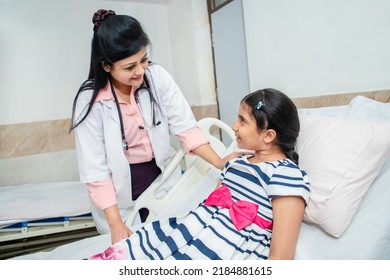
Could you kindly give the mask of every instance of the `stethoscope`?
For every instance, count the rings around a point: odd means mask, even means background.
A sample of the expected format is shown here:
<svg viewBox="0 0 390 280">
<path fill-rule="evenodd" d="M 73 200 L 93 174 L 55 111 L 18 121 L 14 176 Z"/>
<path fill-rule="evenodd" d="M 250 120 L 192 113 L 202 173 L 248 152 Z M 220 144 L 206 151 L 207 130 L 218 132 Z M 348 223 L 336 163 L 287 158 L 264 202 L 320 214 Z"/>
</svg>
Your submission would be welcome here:
<svg viewBox="0 0 390 280">
<path fill-rule="evenodd" d="M 149 83 L 145 74 L 144 74 L 143 78 L 143 82 L 139 88 L 135 91 L 134 96 L 137 104 L 141 103 L 140 102 L 139 98 L 140 92 L 145 91 L 146 91 L 148 95 L 150 100 L 151 108 L 152 126 L 154 127 L 157 126 L 162 122 L 158 121 L 156 123 L 154 108 L 156 101 L 151 91 Z M 111 78 L 109 78 L 112 93 L 115 100 L 116 106 L 117 107 L 120 124 L 121 133 L 122 139 L 122 146 L 124 150 L 128 150 L 129 147 L 125 137 L 124 127 L 123 122 L 122 115 L 117 95 L 114 88 L 112 84 Z M 144 129 L 144 127 L 139 125 L 139 129 Z M 142 110 L 141 105 L 140 108 L 142 114 Z"/>
</svg>

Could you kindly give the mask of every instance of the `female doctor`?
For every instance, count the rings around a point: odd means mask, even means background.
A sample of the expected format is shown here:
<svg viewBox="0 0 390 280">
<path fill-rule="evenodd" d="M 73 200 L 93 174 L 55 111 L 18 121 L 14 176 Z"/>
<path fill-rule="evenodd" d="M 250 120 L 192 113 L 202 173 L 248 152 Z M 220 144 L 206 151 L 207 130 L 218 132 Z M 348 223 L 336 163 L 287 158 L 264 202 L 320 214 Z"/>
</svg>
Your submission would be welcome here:
<svg viewBox="0 0 390 280">
<path fill-rule="evenodd" d="M 87 184 L 90 193 L 91 211 L 99 233 L 111 233 L 112 244 L 132 234 L 130 230 L 123 222 L 129 208 L 138 197 L 164 170 L 175 153 L 170 143 L 170 134 L 177 136 L 187 152 L 199 156 L 221 170 L 226 162 L 238 154 L 233 153 L 221 159 L 211 147 L 199 128 L 189 105 L 169 73 L 160 66 L 148 61 L 150 40 L 137 20 L 132 17 L 124 15 L 117 15 L 112 10 L 99 10 L 93 15 L 94 32 L 92 44 L 90 67 L 88 79 L 82 84 L 74 100 L 71 130 L 75 129 L 76 147 L 81 181 Z M 140 211 L 141 221 L 145 220 L 148 213 Z"/>
</svg>

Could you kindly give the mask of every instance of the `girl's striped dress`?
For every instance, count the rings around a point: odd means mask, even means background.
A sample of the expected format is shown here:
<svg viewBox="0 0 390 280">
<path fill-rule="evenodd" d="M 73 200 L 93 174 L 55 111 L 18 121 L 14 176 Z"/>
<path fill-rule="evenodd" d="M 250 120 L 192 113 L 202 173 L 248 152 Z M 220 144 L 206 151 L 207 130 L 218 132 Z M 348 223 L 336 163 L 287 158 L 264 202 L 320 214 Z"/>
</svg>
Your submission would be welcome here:
<svg viewBox="0 0 390 280">
<path fill-rule="evenodd" d="M 253 223 L 240 230 L 234 225 L 229 214 L 229 209 L 218 206 L 206 206 L 204 200 L 198 207 L 184 216 L 158 220 L 147 224 L 135 232 L 128 238 L 114 244 L 102 253 L 90 257 L 89 259 L 192 259 L 202 260 L 206 259 L 219 260 L 248 259 L 268 259 L 272 230 L 261 227 Z M 222 183 L 230 190 L 233 201 L 248 201 L 258 205 L 257 215 L 267 222 L 272 223 L 273 218 L 272 205 L 272 198 L 280 196 L 301 196 L 307 204 L 310 192 L 308 179 L 306 173 L 290 160 L 286 159 L 272 162 L 265 162 L 254 164 L 250 163 L 246 157 L 240 157 L 228 162 L 221 174 Z"/>
</svg>

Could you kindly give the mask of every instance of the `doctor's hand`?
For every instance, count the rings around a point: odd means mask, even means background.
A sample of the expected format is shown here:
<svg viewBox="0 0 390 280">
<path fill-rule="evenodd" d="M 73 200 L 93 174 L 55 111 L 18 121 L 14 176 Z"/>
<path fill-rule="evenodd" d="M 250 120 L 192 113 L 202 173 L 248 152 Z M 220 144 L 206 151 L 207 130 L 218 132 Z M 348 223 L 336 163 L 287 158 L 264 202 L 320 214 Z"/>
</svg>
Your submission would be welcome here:
<svg viewBox="0 0 390 280">
<path fill-rule="evenodd" d="M 132 234 L 131 230 L 124 224 L 120 215 L 117 205 L 113 205 L 103 210 L 105 214 L 109 227 L 111 235 L 111 239 L 112 243 L 113 244 L 119 241 L 128 237 Z"/>
<path fill-rule="evenodd" d="M 227 155 L 222 158 L 217 154 L 209 144 L 204 144 L 193 150 L 192 152 L 200 157 L 217 168 L 221 170 L 223 169 L 226 163 L 230 160 L 234 158 L 239 157 L 245 154 L 249 154 L 252 152 L 240 151 L 236 151 L 231 153 Z"/>
<path fill-rule="evenodd" d="M 131 234 L 132 236 L 132 231 L 122 222 L 116 225 L 112 226 L 110 226 L 111 238 L 111 240 L 112 244 L 113 244 L 123 239 L 128 238 Z"/>
<path fill-rule="evenodd" d="M 241 156 L 248 155 L 252 154 L 252 153 L 248 151 L 249 152 L 233 152 L 227 155 L 221 159 L 221 166 L 223 167 L 219 169 L 223 169 L 223 168 L 228 161 L 234 158 L 240 157 Z"/>
</svg>

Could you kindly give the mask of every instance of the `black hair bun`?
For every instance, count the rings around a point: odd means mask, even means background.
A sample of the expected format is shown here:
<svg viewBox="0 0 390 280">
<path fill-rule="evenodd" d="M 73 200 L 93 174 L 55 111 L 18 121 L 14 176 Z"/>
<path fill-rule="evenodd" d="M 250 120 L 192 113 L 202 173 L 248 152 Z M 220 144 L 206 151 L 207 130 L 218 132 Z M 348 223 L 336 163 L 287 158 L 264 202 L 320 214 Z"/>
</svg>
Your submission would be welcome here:
<svg viewBox="0 0 390 280">
<path fill-rule="evenodd" d="M 92 20 L 94 26 L 93 29 L 95 32 L 96 30 L 107 17 L 111 15 L 116 15 L 116 13 L 115 12 L 111 10 L 99 9 L 98 11 L 94 13 Z"/>
</svg>

